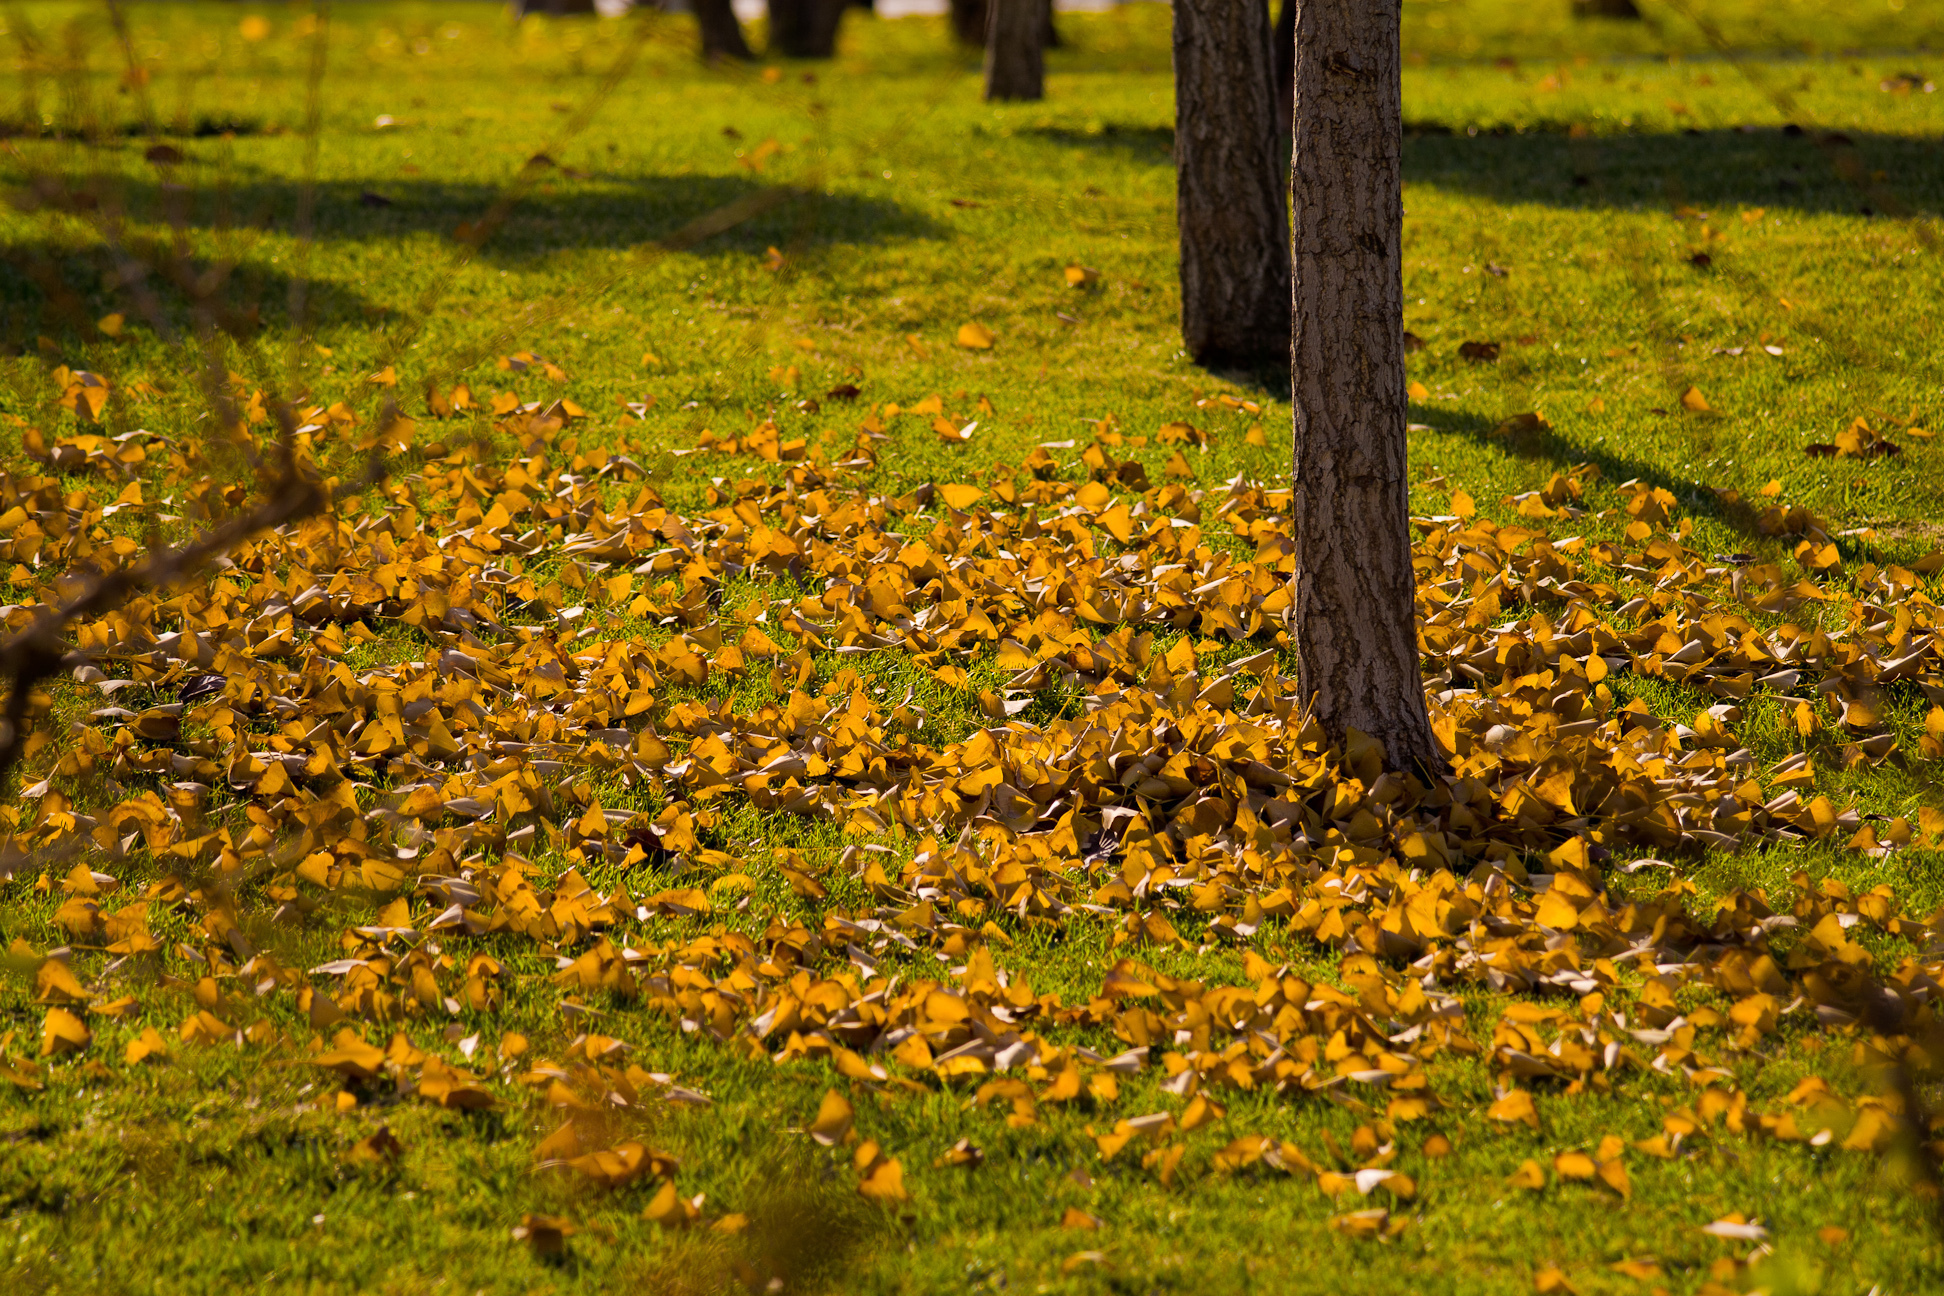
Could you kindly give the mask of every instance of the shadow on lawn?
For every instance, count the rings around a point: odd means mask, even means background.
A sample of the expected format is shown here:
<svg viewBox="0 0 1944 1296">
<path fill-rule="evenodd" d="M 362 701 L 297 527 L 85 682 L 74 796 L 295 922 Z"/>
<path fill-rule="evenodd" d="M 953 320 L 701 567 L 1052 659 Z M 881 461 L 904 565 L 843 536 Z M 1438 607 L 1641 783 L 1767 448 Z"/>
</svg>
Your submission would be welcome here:
<svg viewBox="0 0 1944 1296">
<path fill-rule="evenodd" d="M 151 321 L 138 304 L 141 295 L 116 288 L 129 283 L 128 260 L 102 245 L 49 240 L 45 242 L 0 242 L 0 356 L 35 350 L 40 336 L 101 342 L 96 321 L 111 312 L 125 313 L 133 324 L 146 329 Z M 291 295 L 291 277 L 254 259 L 227 265 L 199 257 L 178 258 L 166 246 L 131 247 L 141 270 L 134 278 L 150 291 L 174 330 L 192 335 L 199 317 L 224 332 L 240 338 L 253 337 L 263 325 L 285 319 Z M 313 279 L 306 287 L 307 314 L 315 326 L 350 320 L 390 320 L 395 312 L 330 279 Z"/>
<path fill-rule="evenodd" d="M 1746 500 L 1727 501 L 1704 489 L 1697 490 L 1692 480 L 1673 476 L 1657 465 L 1619 453 L 1603 444 L 1586 445 L 1566 437 L 1548 423 L 1503 435 L 1492 420 L 1477 415 L 1413 406 L 1411 416 L 1440 433 L 1461 435 L 1521 458 L 1561 470 L 1580 463 L 1593 463 L 1607 482 L 1614 485 L 1634 479 L 1668 491 L 1686 504 L 1692 512 L 1712 519 L 1743 537 L 1759 537 L 1758 513 Z"/>
<path fill-rule="evenodd" d="M 1406 182 L 1462 191 L 1506 204 L 1531 203 L 1590 210 L 1668 204 L 1671 195 L 1692 206 L 1715 204 L 1855 215 L 1882 215 L 1893 209 L 1881 197 L 1885 191 L 1913 213 L 1944 211 L 1944 170 L 1935 163 L 1942 141 L 1932 137 L 1856 131 L 1806 131 L 1771 127 L 1571 136 L 1572 122 L 1549 122 L 1521 132 L 1483 131 L 1474 136 L 1444 123 L 1417 121 L 1406 123 L 1403 159 Z M 1171 166 L 1173 129 L 1163 126 L 1107 123 L 1097 131 L 1045 126 L 1021 133 L 1049 143 Z"/>
<path fill-rule="evenodd" d="M 550 169 L 516 205 L 480 255 L 502 261 L 579 248 L 626 249 L 654 244 L 698 218 L 770 188 L 753 178 L 730 176 L 581 177 Z M 315 189 L 313 227 L 320 243 L 375 243 L 427 232 L 451 238 L 462 224 L 481 218 L 501 195 L 502 186 L 410 176 L 391 179 L 325 181 Z M 137 224 L 207 230 L 239 227 L 288 235 L 294 232 L 301 187 L 285 177 L 244 177 L 225 184 L 178 185 L 155 175 L 103 181 L 98 189 L 48 194 L 46 206 L 120 209 Z M 805 192 L 694 245 L 693 253 L 706 256 L 741 254 L 795 241 L 801 246 L 879 243 L 893 239 L 937 237 L 944 231 L 928 217 L 890 201 L 857 195 Z"/>
<path fill-rule="evenodd" d="M 213 232 L 234 229 L 290 235 L 295 228 L 300 186 L 284 178 L 246 178 L 221 187 L 176 185 L 156 176 L 102 179 L 68 189 L 43 176 L 11 194 L 13 204 L 41 224 L 0 244 L 0 343 L 18 349 L 39 334 L 72 330 L 91 337 L 95 318 L 129 304 L 106 286 L 122 278 L 122 259 L 60 224 L 62 213 L 93 223 L 106 212 L 120 213 L 139 234 L 137 260 L 169 271 L 147 275 L 172 315 L 184 317 L 189 304 L 227 302 L 238 329 L 283 316 L 290 278 L 266 262 L 269 253 L 250 249 L 226 275 L 201 257 L 178 261 L 166 230 Z M 770 190 L 752 177 L 577 178 L 551 171 L 517 204 L 477 256 L 502 267 L 576 249 L 647 250 L 703 217 Z M 461 250 L 454 236 L 463 223 L 479 219 L 501 194 L 498 186 L 409 177 L 390 182 L 326 181 L 314 192 L 313 227 L 319 245 L 372 245 L 428 233 L 442 236 L 454 256 Z M 706 257 L 759 256 L 771 245 L 811 254 L 822 247 L 941 236 L 945 231 L 927 216 L 881 199 L 805 191 L 684 245 L 685 252 Z M 333 278 L 344 270 L 325 255 L 309 293 L 312 320 L 389 319 L 395 313 Z"/>
<path fill-rule="evenodd" d="M 1135 162 L 1145 161 L 1161 165 L 1173 165 L 1174 130 L 1167 126 L 1143 126 L 1109 123 L 1094 131 L 1052 126 L 1030 128 L 1019 132 L 1020 136 L 1036 139 L 1063 147 L 1082 149 L 1100 153 L 1116 152 Z"/>
<path fill-rule="evenodd" d="M 1939 139 L 1856 131 L 1829 132 L 1767 127 L 1571 137 L 1565 124 L 1549 130 L 1469 135 L 1435 124 L 1411 124 L 1406 129 L 1403 166 L 1407 182 L 1466 192 L 1504 204 L 1532 203 L 1589 210 L 1664 205 L 1674 196 L 1689 206 L 1727 205 L 1866 216 L 1887 214 L 1886 192 L 1911 212 L 1929 214 L 1944 208 L 1944 169 L 1937 166 Z"/>
</svg>

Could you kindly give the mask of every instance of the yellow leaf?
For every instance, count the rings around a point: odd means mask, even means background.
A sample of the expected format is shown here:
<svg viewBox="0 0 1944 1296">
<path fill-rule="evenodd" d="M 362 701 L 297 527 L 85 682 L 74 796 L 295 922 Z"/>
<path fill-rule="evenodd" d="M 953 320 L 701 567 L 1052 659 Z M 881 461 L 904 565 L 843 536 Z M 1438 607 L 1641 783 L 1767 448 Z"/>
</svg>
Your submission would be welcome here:
<svg viewBox="0 0 1944 1296">
<path fill-rule="evenodd" d="M 1600 1181 L 1624 1198 L 1631 1198 L 1631 1185 L 1629 1176 L 1621 1161 L 1617 1158 L 1600 1162 L 1597 1172 Z"/>
<path fill-rule="evenodd" d="M 1100 276 L 1097 270 L 1076 264 L 1065 266 L 1064 279 L 1069 287 L 1078 288 L 1087 287 L 1096 283 Z"/>
<path fill-rule="evenodd" d="M 1413 380 L 1407 385 L 1407 396 L 1414 401 L 1424 401 L 1430 397 L 1429 389 L 1419 381 Z"/>
<path fill-rule="evenodd" d="M 317 1054 L 311 1058 L 312 1064 L 332 1069 L 348 1077 L 369 1080 L 381 1070 L 386 1060 L 383 1051 L 368 1043 L 349 1027 L 340 1030 L 334 1039 L 335 1048 L 328 1052 Z"/>
<path fill-rule="evenodd" d="M 1539 1128 L 1538 1116 L 1530 1092 L 1519 1089 L 1515 1089 L 1508 1092 L 1489 1107 L 1487 1114 L 1490 1119 L 1505 1123 L 1524 1123 L 1535 1129 Z"/>
<path fill-rule="evenodd" d="M 101 333 L 111 338 L 119 338 L 124 329 L 125 317 L 119 313 L 110 313 L 97 321 L 97 327 Z"/>
<path fill-rule="evenodd" d="M 130 1066 L 152 1057 L 167 1058 L 167 1043 L 154 1027 L 146 1027 L 141 1034 L 126 1045 L 124 1052 L 124 1062 Z"/>
<path fill-rule="evenodd" d="M 814 1140 L 825 1146 L 832 1146 L 845 1140 L 851 1131 L 854 1114 L 851 1104 L 834 1089 L 829 1089 L 823 1097 L 816 1117 L 809 1129 Z"/>
<path fill-rule="evenodd" d="M 81 1051 L 87 1048 L 92 1038 L 91 1033 L 80 1017 L 63 1008 L 51 1008 L 45 1016 L 40 1052 L 41 1056 Z"/>
<path fill-rule="evenodd" d="M 952 510 L 963 512 L 985 497 L 985 492 L 971 485 L 954 483 L 938 487 L 938 494 Z"/>
<path fill-rule="evenodd" d="M 992 349 L 996 336 L 985 325 L 975 322 L 969 322 L 960 326 L 956 334 L 956 342 L 960 347 L 970 349 Z"/>
<path fill-rule="evenodd" d="M 1708 412 L 1710 407 L 1698 387 L 1689 386 L 1681 393 L 1679 400 L 1682 407 L 1691 412 Z"/>
<path fill-rule="evenodd" d="M 903 1185 L 902 1167 L 898 1159 L 884 1158 L 872 1165 L 858 1186 L 859 1193 L 869 1199 L 883 1203 L 894 1204 L 908 1201 L 908 1196 Z"/>
<path fill-rule="evenodd" d="M 246 41 L 259 42 L 268 38 L 271 34 L 271 24 L 267 19 L 259 15 L 250 15 L 243 18 L 239 24 L 239 32 Z"/>
<path fill-rule="evenodd" d="M 1544 1188 L 1547 1182 L 1545 1172 L 1537 1160 L 1527 1159 L 1508 1179 L 1509 1186 L 1530 1191 L 1538 1191 Z"/>
<path fill-rule="evenodd" d="M 1593 1159 L 1583 1152 L 1573 1151 L 1558 1155 L 1554 1159 L 1554 1169 L 1561 1177 L 1579 1180 L 1590 1179 L 1594 1177 L 1598 1169 Z"/>
</svg>

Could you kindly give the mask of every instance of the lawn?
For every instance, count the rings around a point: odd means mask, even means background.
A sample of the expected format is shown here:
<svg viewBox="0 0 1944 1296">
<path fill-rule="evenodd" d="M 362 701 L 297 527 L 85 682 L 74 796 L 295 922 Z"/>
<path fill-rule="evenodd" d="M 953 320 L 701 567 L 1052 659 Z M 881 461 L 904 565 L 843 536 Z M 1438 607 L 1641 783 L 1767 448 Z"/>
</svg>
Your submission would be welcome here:
<svg viewBox="0 0 1944 1296">
<path fill-rule="evenodd" d="M 288 399 L 299 460 L 341 490 L 333 509 L 235 547 L 211 570 L 69 629 L 94 662 L 43 684 L 0 855 L 0 1267 L 21 1290 L 1919 1292 L 1944 1284 L 1930 996 L 1944 977 L 1944 663 L 1934 642 L 1944 565 L 1944 273 L 1943 3 L 1642 2 L 1646 22 L 1574 21 L 1566 1 L 1405 0 L 1405 257 L 1414 517 L 1427 689 L 1455 776 L 1422 781 L 1305 728 L 1286 640 L 1288 375 L 1198 370 L 1178 345 L 1167 9 L 1062 15 L 1043 104 L 990 105 L 942 19 L 849 17 L 834 62 L 702 69 L 686 15 L 523 22 L 485 5 L 130 7 L 125 50 L 103 7 L 31 1 L 0 9 L 12 85 L 0 101 L 0 616 L 18 630 L 86 564 L 120 564 L 249 506 Z"/>
</svg>

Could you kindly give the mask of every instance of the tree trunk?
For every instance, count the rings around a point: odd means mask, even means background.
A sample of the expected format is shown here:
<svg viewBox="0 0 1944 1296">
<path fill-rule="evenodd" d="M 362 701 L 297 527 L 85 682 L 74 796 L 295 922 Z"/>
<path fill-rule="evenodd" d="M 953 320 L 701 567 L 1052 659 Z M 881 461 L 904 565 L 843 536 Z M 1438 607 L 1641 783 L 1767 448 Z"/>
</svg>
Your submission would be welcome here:
<svg viewBox="0 0 1944 1296">
<path fill-rule="evenodd" d="M 1054 5 L 1051 0 L 1047 0 L 1042 6 L 1042 19 L 1041 42 L 1043 48 L 1062 48 L 1062 41 L 1054 17 Z"/>
<path fill-rule="evenodd" d="M 769 0 L 768 8 L 770 24 L 768 47 L 771 52 L 790 58 L 831 58 L 834 54 L 835 41 L 846 0 Z"/>
<path fill-rule="evenodd" d="M 1192 357 L 1200 364 L 1243 367 L 1287 362 L 1289 338 L 1289 236 L 1272 97 L 1268 19 L 1265 0 L 1174 0 L 1173 51 L 1176 93 L 1176 152 L 1183 340 Z"/>
<path fill-rule="evenodd" d="M 727 59 L 749 60 L 753 57 L 730 0 L 691 0 L 700 29 L 701 55 L 705 62 Z"/>
<path fill-rule="evenodd" d="M 1292 128 L 1294 62 L 1295 0 L 1282 0 L 1272 39 L 1272 65 L 1274 69 L 1277 119 L 1279 135 L 1288 137 Z"/>
<path fill-rule="evenodd" d="M 1409 521 L 1401 247 L 1402 230 L 1399 0 L 1295 0 L 1294 123 L 1290 203 L 1295 213 L 1292 306 L 1293 515 L 1296 566 L 1294 612 L 1299 691 L 1329 736 L 1341 742 L 1353 728 L 1383 743 L 1388 767 L 1441 772 L 1448 767 L 1429 726 L 1417 651 Z"/>
<path fill-rule="evenodd" d="M 984 70 L 986 100 L 1038 100 L 1043 98 L 1042 26 L 1044 10 L 1050 7 L 1049 0 L 989 0 L 989 19 Z"/>
<path fill-rule="evenodd" d="M 513 0 L 512 7 L 515 17 L 523 17 L 530 14 L 564 15 L 579 14 L 591 14 L 595 12 L 593 0 Z"/>
<path fill-rule="evenodd" d="M 985 44 L 988 25 L 988 0 L 949 0 L 949 10 L 952 29 L 956 40 L 962 45 L 978 47 Z"/>
</svg>

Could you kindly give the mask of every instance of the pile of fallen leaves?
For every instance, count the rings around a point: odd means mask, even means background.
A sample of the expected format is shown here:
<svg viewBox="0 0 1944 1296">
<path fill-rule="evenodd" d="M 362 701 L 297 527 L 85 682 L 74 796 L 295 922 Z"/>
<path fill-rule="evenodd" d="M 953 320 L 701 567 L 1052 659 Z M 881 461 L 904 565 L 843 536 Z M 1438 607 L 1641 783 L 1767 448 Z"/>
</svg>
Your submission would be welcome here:
<svg viewBox="0 0 1944 1296">
<path fill-rule="evenodd" d="M 41 719 L 0 862 L 13 887 L 62 894 L 46 944 L 14 942 L 45 1015 L 39 1041 L 0 1037 L 0 1075 L 30 1089 L 91 1058 L 96 1032 L 161 996 L 188 996 L 176 1039 L 146 1028 L 123 1046 L 127 1066 L 213 1043 L 291 1051 L 343 1079 L 343 1107 L 386 1093 L 459 1110 L 532 1103 L 561 1117 L 535 1157 L 604 1185 L 658 1181 L 648 1216 L 672 1227 L 705 1219 L 667 1154 L 611 1132 L 615 1109 L 708 1098 L 629 1059 L 641 1043 L 591 1032 L 597 1008 L 635 1004 L 648 1021 L 784 1067 L 814 1060 L 872 1090 L 957 1086 L 1022 1127 L 1061 1103 L 1096 1112 L 1101 1157 L 1137 1156 L 1165 1184 L 1234 1091 L 1335 1097 L 1369 1118 L 1349 1153 L 1222 1131 L 1206 1168 L 1310 1176 L 1326 1194 L 1417 1191 L 1390 1163 L 1405 1129 L 1436 1154 L 1441 1056 L 1484 1057 L 1500 1081 L 1489 1119 L 1538 1126 L 1536 1095 L 1609 1090 L 1644 1072 L 1684 1077 L 1693 1094 L 1651 1141 L 1562 1155 L 1553 1173 L 1631 1192 L 1625 1157 L 1680 1158 L 1728 1135 L 1880 1151 L 1916 1118 L 1900 1099 L 1804 1085 L 1771 1111 L 1753 1106 L 1733 1066 L 1793 1017 L 1845 1032 L 1876 1062 L 1923 1064 L 1944 957 L 1939 918 L 1906 914 L 1894 894 L 1796 877 L 1787 895 L 1737 891 L 1703 912 L 1672 858 L 1819 838 L 1874 855 L 1939 843 L 1944 816 L 1871 820 L 1826 795 L 1810 746 L 1849 766 L 1944 757 L 1937 553 L 1910 567 L 1856 564 L 1806 511 L 1766 503 L 1760 529 L 1793 545 L 1792 565 L 1698 552 L 1669 492 L 1576 469 L 1508 502 L 1518 523 L 1494 525 L 1460 492 L 1449 515 L 1414 519 L 1425 689 L 1449 776 L 1399 774 L 1367 737 L 1330 740 L 1283 671 L 1294 557 L 1287 490 L 1239 479 L 1206 489 L 1172 463 L 1157 487 L 1113 428 L 1064 464 L 1049 446 L 967 481 L 878 494 L 862 484 L 901 417 L 961 441 L 975 431 L 934 398 L 873 411 L 835 462 L 766 423 L 738 436 L 702 435 L 700 464 L 753 457 L 768 476 L 714 479 L 702 511 L 672 511 L 632 457 L 578 445 L 579 406 L 493 401 L 494 438 L 437 445 L 379 500 L 240 543 L 203 582 L 142 597 L 72 630 L 87 707 L 67 726 Z M 135 561 L 141 527 L 206 525 L 245 501 L 163 437 L 27 432 L 28 462 L 0 476 L 0 554 L 32 601 L 0 611 L 18 629 L 84 568 Z M 1035 991 L 1005 952 L 1024 931 L 1105 925 L 1118 957 L 1083 1003 Z M 837 859 L 708 847 L 727 807 L 740 803 L 832 824 L 852 843 Z M 287 968 L 247 934 L 262 921 L 307 926 L 352 905 L 334 961 Z M 576 1037 L 544 1059 L 519 1034 L 481 1035 L 509 997 L 555 996 Z M 1225 986 L 1164 976 L 1143 952 L 1239 945 L 1247 982 Z M 948 733 L 918 695 L 876 682 L 892 658 L 964 696 L 985 724 Z M 1803 750 L 1763 769 L 1737 734 L 1747 707 L 1775 698 Z M 868 1140 L 855 1151 L 859 1191 L 889 1203 L 906 1197 L 901 1160 Z M 1314 983 L 1264 955 L 1270 933 L 1336 953 L 1336 983 Z M 1677 723 L 1614 688 L 1631 679 L 1677 684 L 1705 701 Z M 356 417 L 341 406 L 307 412 L 305 453 L 356 437 Z M 1121 1081 L 1154 1073 L 1177 1108 L 1120 1115 Z M 849 1103 L 833 1090 L 809 1132 L 827 1145 L 854 1139 Z M 551 986 L 518 984 L 507 955 L 528 942 L 556 962 Z M 1927 731 L 1909 752 L 1888 720 L 1896 697 L 1924 698 Z M 1353 1237 L 1397 1227 L 1380 1209 L 1339 1217 Z M 1566 535 L 1601 496 L 1607 541 Z M 1456 997 L 1478 989 L 1511 997 L 1495 1021 Z M 164 945 L 150 923 L 172 911 L 197 935 Z M 779 911 L 754 903 L 767 874 L 794 897 Z M 559 1244 L 566 1223 L 534 1216 L 523 1235 Z M 432 401 L 435 415 L 480 409 L 464 390 Z M 112 504 L 71 483 L 87 473 L 116 484 Z M 409 661 L 368 649 L 414 631 Z M 1168 424 L 1161 445 L 1203 441 L 1188 424 Z M 382 1129 L 354 1155 L 393 1156 Z"/>
</svg>

